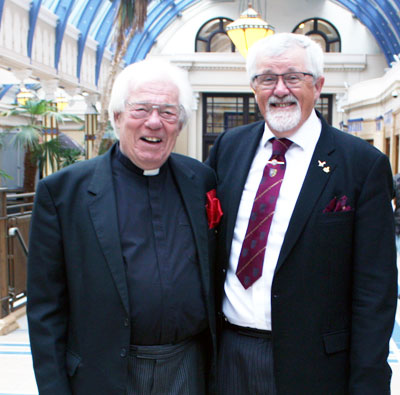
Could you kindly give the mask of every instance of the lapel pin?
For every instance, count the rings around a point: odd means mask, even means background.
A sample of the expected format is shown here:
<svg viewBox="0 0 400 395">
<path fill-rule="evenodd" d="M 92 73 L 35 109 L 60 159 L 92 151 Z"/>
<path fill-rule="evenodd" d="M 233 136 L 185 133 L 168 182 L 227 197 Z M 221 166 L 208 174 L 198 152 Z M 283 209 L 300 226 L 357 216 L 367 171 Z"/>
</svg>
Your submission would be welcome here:
<svg viewBox="0 0 400 395">
<path fill-rule="evenodd" d="M 318 166 L 320 167 L 324 167 L 326 163 L 326 161 L 322 161 L 318 160 Z"/>
<path fill-rule="evenodd" d="M 323 171 L 326 173 L 329 173 L 330 172 L 330 168 L 328 165 L 327 167 L 323 167 Z"/>
</svg>

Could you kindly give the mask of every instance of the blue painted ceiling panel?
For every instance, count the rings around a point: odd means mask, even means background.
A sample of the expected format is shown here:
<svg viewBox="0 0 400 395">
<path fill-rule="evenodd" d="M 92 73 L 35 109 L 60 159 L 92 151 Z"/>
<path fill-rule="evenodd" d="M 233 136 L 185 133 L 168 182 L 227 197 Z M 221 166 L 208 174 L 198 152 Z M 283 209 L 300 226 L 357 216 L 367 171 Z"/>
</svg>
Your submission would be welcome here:
<svg viewBox="0 0 400 395">
<path fill-rule="evenodd" d="M 0 28 L 1 26 L 2 16 L 4 5 L 5 0 L 0 0 Z"/>
<path fill-rule="evenodd" d="M 133 63 L 128 60 L 135 58 L 135 54 L 136 50 L 144 41 L 153 27 L 154 27 L 158 20 L 162 16 L 165 11 L 174 6 L 174 0 L 165 0 L 167 1 L 162 1 L 159 5 L 153 8 L 148 15 L 143 31 L 137 33 L 132 40 L 128 47 L 125 57 L 126 63 Z"/>
<path fill-rule="evenodd" d="M 58 71 L 58 65 L 62 46 L 62 42 L 67 24 L 69 16 L 72 10 L 74 4 L 74 0 L 60 0 L 58 3 L 54 12 L 59 18 L 57 22 L 56 31 L 55 54 L 55 62 L 54 66 Z"/>
<path fill-rule="evenodd" d="M 174 6 L 169 9 L 163 7 L 161 16 L 156 20 L 149 21 L 149 26 L 146 22 L 144 31 L 138 34 L 139 38 L 136 47 L 134 47 L 130 57 L 125 56 L 125 59 L 128 64 L 140 60 L 144 59 L 154 44 L 158 36 L 174 18 L 191 5 L 200 0 L 179 0 L 174 2 Z"/>
<path fill-rule="evenodd" d="M 27 42 L 27 54 L 29 58 L 31 58 L 32 52 L 33 40 L 36 24 L 40 9 L 42 0 L 33 0 L 31 3 L 31 7 L 29 13 L 29 28 Z"/>
<path fill-rule="evenodd" d="M 95 81 L 97 86 L 100 73 L 101 64 L 105 48 L 111 33 L 118 3 L 119 2 L 113 1 L 111 6 L 108 10 L 101 23 L 101 27 L 98 30 L 95 39 L 98 43 L 98 46 L 96 54 L 96 60 Z"/>
<path fill-rule="evenodd" d="M 395 31 L 397 35 L 398 38 L 400 38 L 400 19 L 398 13 L 392 4 L 386 0 L 375 0 L 376 4 L 382 9 L 383 13 L 386 17 Z"/>
<path fill-rule="evenodd" d="M 91 25 L 95 18 L 96 14 L 100 8 L 101 0 L 86 0 L 86 5 L 82 9 L 78 22 L 76 26 L 80 31 L 81 33 L 78 40 L 78 49 L 77 72 L 77 77 L 79 80 L 80 76 L 83 54 Z"/>
</svg>

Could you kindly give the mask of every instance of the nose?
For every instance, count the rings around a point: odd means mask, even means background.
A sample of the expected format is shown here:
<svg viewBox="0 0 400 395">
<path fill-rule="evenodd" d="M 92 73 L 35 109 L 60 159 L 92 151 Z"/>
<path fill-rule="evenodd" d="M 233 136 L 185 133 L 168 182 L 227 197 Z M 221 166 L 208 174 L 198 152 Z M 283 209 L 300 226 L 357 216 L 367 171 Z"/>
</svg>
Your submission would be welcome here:
<svg viewBox="0 0 400 395">
<path fill-rule="evenodd" d="M 157 108 L 153 108 L 145 123 L 147 127 L 154 129 L 157 128 L 161 127 L 162 124 L 160 116 Z"/>
<path fill-rule="evenodd" d="M 274 90 L 273 92 L 275 96 L 282 97 L 287 95 L 290 94 L 290 91 L 285 84 L 282 76 L 279 76 L 278 80 L 274 88 Z"/>
</svg>

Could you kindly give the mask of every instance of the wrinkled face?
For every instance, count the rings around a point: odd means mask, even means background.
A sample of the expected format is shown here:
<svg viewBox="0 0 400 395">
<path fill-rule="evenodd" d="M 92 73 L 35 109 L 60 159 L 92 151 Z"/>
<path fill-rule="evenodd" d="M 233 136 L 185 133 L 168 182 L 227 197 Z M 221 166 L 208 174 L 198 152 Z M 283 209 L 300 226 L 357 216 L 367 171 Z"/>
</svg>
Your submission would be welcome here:
<svg viewBox="0 0 400 395">
<path fill-rule="evenodd" d="M 289 137 L 297 131 L 309 117 L 320 94 L 324 81 L 324 77 L 319 77 L 315 82 L 312 76 L 306 75 L 299 85 L 295 87 L 288 88 L 280 76 L 275 87 L 271 89 L 266 89 L 258 85 L 256 80 L 252 82 L 252 85 L 259 108 L 271 131 L 278 137 Z M 306 66 L 306 51 L 302 48 L 296 48 L 277 56 L 269 57 L 265 57 L 260 60 L 257 66 L 257 74 L 267 73 L 280 74 L 291 72 L 310 72 Z"/>
<path fill-rule="evenodd" d="M 158 168 L 167 160 L 174 147 L 181 128 L 181 124 L 179 120 L 173 121 L 164 119 L 155 108 L 149 112 L 148 116 L 141 118 L 134 117 L 136 113 L 130 110 L 130 106 L 126 103 L 125 111 L 114 115 L 116 125 L 119 130 L 120 144 L 120 148 L 123 154 L 127 156 L 135 165 L 144 170 L 150 170 Z M 155 81 L 144 84 L 132 91 L 126 102 L 127 103 L 150 103 L 154 105 L 163 105 L 165 104 L 179 106 L 179 93 L 177 87 L 169 82 L 159 81 Z"/>
</svg>

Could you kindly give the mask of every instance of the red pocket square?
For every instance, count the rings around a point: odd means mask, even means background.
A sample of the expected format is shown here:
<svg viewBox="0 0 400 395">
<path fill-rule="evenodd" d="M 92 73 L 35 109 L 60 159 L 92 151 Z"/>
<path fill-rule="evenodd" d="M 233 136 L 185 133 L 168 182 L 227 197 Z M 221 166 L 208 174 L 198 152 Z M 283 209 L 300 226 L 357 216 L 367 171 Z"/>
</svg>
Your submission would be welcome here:
<svg viewBox="0 0 400 395">
<path fill-rule="evenodd" d="M 350 211 L 351 210 L 351 206 L 347 205 L 347 195 L 346 197 L 345 195 L 340 198 L 334 197 L 323 211 L 323 213 L 334 212 Z"/>
<path fill-rule="evenodd" d="M 208 219 L 209 229 L 211 229 L 218 225 L 223 214 L 219 200 L 216 196 L 216 190 L 214 189 L 207 192 L 206 197 L 207 197 L 206 210 Z"/>
</svg>

